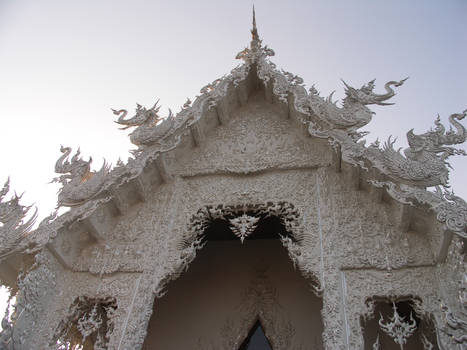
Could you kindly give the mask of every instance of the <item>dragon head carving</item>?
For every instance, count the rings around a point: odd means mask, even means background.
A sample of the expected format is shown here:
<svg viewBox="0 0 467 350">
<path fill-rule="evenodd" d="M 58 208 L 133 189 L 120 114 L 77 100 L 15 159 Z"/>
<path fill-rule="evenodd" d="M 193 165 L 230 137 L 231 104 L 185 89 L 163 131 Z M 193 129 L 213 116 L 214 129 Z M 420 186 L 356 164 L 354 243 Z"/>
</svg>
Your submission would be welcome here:
<svg viewBox="0 0 467 350">
<path fill-rule="evenodd" d="M 100 170 L 96 172 L 91 170 L 92 157 L 87 162 L 80 157 L 80 148 L 69 161 L 69 157 L 72 150 L 70 147 L 65 147 L 61 146 L 60 151 L 64 154 L 56 161 L 55 168 L 55 173 L 64 174 L 53 179 L 52 182 L 60 182 L 63 187 L 59 190 L 58 201 L 58 206 L 74 206 L 82 204 L 97 195 L 103 187 L 106 177 L 110 170 L 110 165 L 105 162 Z"/>
<path fill-rule="evenodd" d="M 160 107 L 158 104 L 159 100 L 158 99 L 152 108 L 148 109 L 137 103 L 136 113 L 133 117 L 129 119 L 125 119 L 127 115 L 128 111 L 124 109 L 118 110 L 112 109 L 113 113 L 119 116 L 118 120 L 114 122 L 119 124 L 125 126 L 120 129 L 124 130 L 133 127 L 137 127 L 143 125 L 155 125 L 162 119 L 158 114 Z"/>
<path fill-rule="evenodd" d="M 446 160 L 453 155 L 467 155 L 464 150 L 453 147 L 451 146 L 463 143 L 467 138 L 467 132 L 465 128 L 459 121 L 465 118 L 467 114 L 467 109 L 461 113 L 453 114 L 448 118 L 451 124 L 450 128 L 447 132 L 445 127 L 441 124 L 439 116 L 435 121 L 435 128 L 419 135 L 415 134 L 412 129 L 407 132 L 407 139 L 409 147 L 405 149 L 402 156 L 399 150 L 395 150 L 393 146 L 395 141 L 390 137 L 383 147 L 384 163 L 385 173 L 404 182 L 414 185 L 426 187 L 443 185 L 442 186 L 448 187 L 449 171 L 450 164 Z"/>
<path fill-rule="evenodd" d="M 386 94 L 376 94 L 373 92 L 375 87 L 375 79 L 372 80 L 365 85 L 363 85 L 360 89 L 356 89 L 350 86 L 344 81 L 346 97 L 344 100 L 344 104 L 347 99 L 355 103 L 359 103 L 365 105 L 375 104 L 380 105 L 391 105 L 394 103 L 385 103 L 385 101 L 393 97 L 396 93 L 390 86 L 399 87 L 403 85 L 403 83 L 409 78 L 406 78 L 399 81 L 390 81 L 385 84 Z"/>
<path fill-rule="evenodd" d="M 467 137 L 467 133 L 465 127 L 458 121 L 465 118 L 467 114 L 467 109 L 461 113 L 453 114 L 449 117 L 451 125 L 450 129 L 446 132 L 446 128 L 441 124 L 439 114 L 435 122 L 435 128 L 428 131 L 420 135 L 415 135 L 412 129 L 407 132 L 407 140 L 410 147 L 403 151 L 408 158 L 416 159 L 416 155 L 422 152 L 429 152 L 439 154 L 439 157 L 448 165 L 446 160 L 449 156 L 456 155 L 466 155 L 465 151 L 449 146 L 464 143 Z M 456 130 L 452 129 L 453 125 Z"/>
<path fill-rule="evenodd" d="M 140 152 L 142 147 L 149 146 L 157 143 L 169 133 L 173 126 L 175 120 L 171 110 L 169 108 L 169 117 L 164 118 L 159 115 L 160 106 L 158 106 L 159 99 L 153 107 L 148 109 L 137 103 L 136 113 L 132 118 L 126 119 L 127 112 L 125 109 L 117 110 L 112 109 L 113 113 L 119 116 L 118 120 L 114 122 L 125 126 L 119 129 L 124 130 L 134 126 L 135 128 L 130 134 L 130 141 L 134 144 L 141 148 L 135 152 Z"/>
</svg>

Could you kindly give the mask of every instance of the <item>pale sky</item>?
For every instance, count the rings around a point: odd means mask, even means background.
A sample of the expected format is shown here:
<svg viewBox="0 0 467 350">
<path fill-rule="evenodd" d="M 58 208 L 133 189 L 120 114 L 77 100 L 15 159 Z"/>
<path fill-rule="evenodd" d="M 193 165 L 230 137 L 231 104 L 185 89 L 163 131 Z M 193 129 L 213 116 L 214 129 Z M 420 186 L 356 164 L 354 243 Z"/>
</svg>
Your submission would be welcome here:
<svg viewBox="0 0 467 350">
<path fill-rule="evenodd" d="M 240 62 L 233 57 L 250 42 L 252 1 L 179 1 L 126 1 L 0 0 L 0 151 L 1 157 L 0 180 L 1 184 L 11 175 L 11 189 L 23 194 L 23 204 L 37 204 L 41 219 L 55 209 L 57 185 L 46 184 L 55 176 L 54 165 L 60 154 L 60 145 L 81 147 L 82 155 L 94 157 L 93 169 L 99 169 L 104 157 L 114 165 L 118 158 L 127 159 L 132 148 L 125 132 L 118 130 L 110 108 L 125 108 L 133 113 L 136 101 L 150 107 L 159 97 L 164 115 L 169 107 L 176 113 L 188 97 L 193 100 L 201 87 L 227 73 Z M 429 130 L 438 112 L 446 126 L 448 115 L 467 109 L 467 0 L 361 0 L 343 1 L 321 0 L 294 1 L 256 0 L 255 5 L 259 33 L 264 42 L 277 53 L 272 59 L 279 67 L 303 77 L 308 87 L 315 83 L 322 96 L 334 91 L 340 99 L 345 94 L 340 78 L 356 88 L 376 77 L 376 92 L 383 92 L 384 82 L 410 77 L 393 100 L 395 106 L 371 107 L 376 113 L 371 123 L 363 129 L 371 132 L 367 139 L 373 142 L 377 137 L 384 142 L 390 134 L 398 137 L 397 146 L 406 147 L 405 133 L 412 128 L 419 134 Z M 451 173 L 451 184 L 456 194 L 467 198 L 465 179 L 467 160 L 459 156 L 450 159 L 455 170 Z"/>
</svg>

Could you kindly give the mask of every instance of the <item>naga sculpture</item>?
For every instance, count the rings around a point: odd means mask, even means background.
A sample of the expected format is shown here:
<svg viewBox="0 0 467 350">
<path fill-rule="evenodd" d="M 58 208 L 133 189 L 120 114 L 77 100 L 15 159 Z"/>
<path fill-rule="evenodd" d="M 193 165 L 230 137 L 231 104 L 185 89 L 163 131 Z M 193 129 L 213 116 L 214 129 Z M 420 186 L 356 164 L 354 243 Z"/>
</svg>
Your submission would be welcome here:
<svg viewBox="0 0 467 350">
<path fill-rule="evenodd" d="M 101 169 L 98 172 L 90 171 L 90 166 L 92 162 L 91 156 L 87 162 L 80 157 L 80 150 L 78 149 L 75 155 L 69 160 L 69 156 L 72 150 L 70 147 L 65 147 L 61 146 L 60 151 L 64 154 L 56 161 L 55 168 L 55 172 L 63 175 L 53 179 L 52 182 L 59 182 L 64 186 L 59 190 L 58 197 L 58 202 L 57 207 L 64 206 L 72 207 L 80 205 L 93 198 L 99 194 L 103 188 L 105 183 L 106 177 L 110 170 L 110 166 L 105 161 Z"/>
<path fill-rule="evenodd" d="M 135 116 L 129 119 L 125 119 L 128 113 L 126 109 L 116 110 L 112 109 L 113 113 L 119 117 L 116 123 L 123 125 L 122 131 L 131 127 L 137 127 L 130 135 L 130 141 L 139 147 L 149 146 L 157 143 L 163 139 L 173 127 L 174 123 L 174 117 L 171 110 L 169 108 L 169 116 L 164 119 L 158 115 L 160 108 L 161 107 L 157 105 L 159 101 L 157 101 L 153 107 L 149 109 L 147 109 L 139 104 L 138 103 Z M 159 123 L 162 119 L 163 121 Z"/>
<path fill-rule="evenodd" d="M 35 221 L 37 216 L 37 207 L 33 214 L 25 223 L 24 220 L 31 206 L 25 207 L 19 204 L 20 196 L 15 195 L 13 198 L 8 201 L 3 202 L 4 198 L 9 190 L 9 178 L 0 191 L 0 259 L 16 250 L 23 239 L 28 233 Z"/>
<path fill-rule="evenodd" d="M 346 98 L 344 98 L 342 107 L 337 107 L 337 101 L 332 101 L 333 92 L 330 96 L 326 98 L 320 97 L 314 88 L 310 89 L 309 100 L 309 107 L 320 119 L 330 125 L 330 129 L 342 129 L 350 134 L 354 134 L 356 130 L 368 124 L 371 120 L 373 112 L 366 106 L 371 104 L 384 105 L 389 105 L 393 104 L 384 102 L 393 97 L 396 93 L 390 86 L 398 87 L 402 85 L 408 78 L 398 81 L 388 81 L 385 85 L 386 94 L 376 94 L 373 92 L 375 85 L 375 80 L 370 81 L 367 85 L 363 85 L 360 89 L 356 89 L 350 86 L 344 81 Z"/>
<path fill-rule="evenodd" d="M 391 137 L 388 140 L 383 146 L 382 152 L 384 159 L 383 168 L 383 172 L 395 179 L 400 180 L 408 184 L 424 187 L 437 186 L 441 185 L 448 188 L 449 164 L 447 161 L 448 157 L 455 155 L 466 155 L 465 151 L 449 146 L 464 143 L 467 137 L 467 133 L 465 127 L 458 121 L 465 118 L 467 114 L 467 109 L 461 113 L 450 115 L 449 120 L 455 130 L 451 128 L 446 133 L 446 128 L 441 124 L 439 116 L 435 121 L 435 129 L 419 135 L 415 135 L 412 128 L 407 134 L 407 138 L 409 147 L 404 150 L 404 155 L 400 154 L 400 149 L 396 150 L 393 146 L 395 142 Z"/>
</svg>

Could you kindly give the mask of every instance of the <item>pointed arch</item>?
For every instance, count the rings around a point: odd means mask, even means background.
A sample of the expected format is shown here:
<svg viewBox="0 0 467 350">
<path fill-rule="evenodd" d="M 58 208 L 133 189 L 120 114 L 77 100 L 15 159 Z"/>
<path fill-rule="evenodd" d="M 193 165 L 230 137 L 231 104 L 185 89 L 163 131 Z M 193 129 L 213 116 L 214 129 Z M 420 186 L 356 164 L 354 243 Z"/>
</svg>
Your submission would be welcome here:
<svg viewBox="0 0 467 350">
<path fill-rule="evenodd" d="M 218 220 L 226 222 L 246 214 L 263 220 L 269 218 L 277 218 L 283 229 L 278 235 L 283 245 L 287 250 L 290 257 L 294 265 L 309 282 L 313 292 L 320 298 L 323 290 L 321 282 L 317 276 L 316 268 L 307 264 L 307 255 L 311 254 L 303 246 L 304 232 L 301 215 L 298 210 L 293 204 L 284 201 L 275 203 L 271 202 L 252 204 L 230 205 L 220 204 L 216 206 L 209 205 L 201 208 L 192 216 L 190 221 L 187 225 L 187 230 L 182 240 L 178 244 L 180 252 L 180 265 L 176 269 L 169 271 L 155 288 L 156 297 L 163 295 L 167 283 L 178 278 L 182 272 L 186 270 L 191 262 L 195 259 L 198 250 L 202 249 L 206 243 L 207 233 L 211 225 Z"/>
<path fill-rule="evenodd" d="M 203 207 L 194 214 L 188 225 L 188 233 L 180 244 L 182 260 L 186 265 L 179 269 L 174 269 L 164 282 L 154 303 L 154 312 L 149 323 L 144 349 L 157 347 L 170 349 L 170 342 L 161 339 L 171 334 L 175 337 L 175 329 L 179 328 L 186 338 L 198 340 L 183 345 L 201 349 L 220 348 L 239 349 L 257 322 L 261 323 L 266 338 L 274 350 L 292 348 L 313 342 L 319 350 L 322 346 L 321 336 L 323 329 L 321 318 L 322 300 L 316 296 L 320 294 L 319 279 L 309 279 L 314 273 L 300 265 L 300 251 L 304 243 L 302 237 L 303 233 L 298 210 L 289 202 L 250 205 L 228 206 L 224 205 Z M 244 215 L 255 217 L 257 227 L 250 232 L 242 243 L 231 229 L 233 220 Z M 186 331 L 188 319 L 200 333 Z M 294 271 L 297 265 L 302 275 Z"/>
</svg>

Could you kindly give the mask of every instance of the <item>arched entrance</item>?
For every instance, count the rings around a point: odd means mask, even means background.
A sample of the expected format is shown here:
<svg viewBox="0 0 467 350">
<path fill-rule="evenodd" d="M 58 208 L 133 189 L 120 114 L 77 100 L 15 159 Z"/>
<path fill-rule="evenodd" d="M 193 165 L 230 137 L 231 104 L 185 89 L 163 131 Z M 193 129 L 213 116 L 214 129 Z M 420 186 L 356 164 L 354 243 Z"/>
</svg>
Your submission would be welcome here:
<svg viewBox="0 0 467 350">
<path fill-rule="evenodd" d="M 321 318 L 322 300 L 311 291 L 317 280 L 305 279 L 295 268 L 279 237 L 290 235 L 287 228 L 289 224 L 279 215 L 272 215 L 249 208 L 249 210 L 230 210 L 228 215 L 211 216 L 204 226 L 204 236 L 206 243 L 186 272 L 179 278 L 168 285 L 167 294 L 154 302 L 153 313 L 148 326 L 147 335 L 143 348 L 147 350 L 154 349 L 240 349 L 244 350 L 259 349 L 323 349 L 321 337 L 323 329 Z M 239 223 L 236 231 L 233 223 L 234 218 L 251 217 L 254 226 L 248 226 L 248 220 L 243 219 L 243 226 Z M 240 237 L 242 232 L 247 233 L 242 244 Z"/>
</svg>

